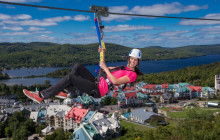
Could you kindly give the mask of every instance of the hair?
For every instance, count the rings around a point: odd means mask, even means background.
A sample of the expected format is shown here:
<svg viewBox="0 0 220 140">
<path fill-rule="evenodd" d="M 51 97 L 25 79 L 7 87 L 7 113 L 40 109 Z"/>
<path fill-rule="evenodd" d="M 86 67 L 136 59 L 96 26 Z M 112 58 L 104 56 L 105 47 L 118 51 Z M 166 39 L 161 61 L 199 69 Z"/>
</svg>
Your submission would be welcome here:
<svg viewBox="0 0 220 140">
<path fill-rule="evenodd" d="M 135 67 L 135 71 L 137 75 L 142 75 L 144 74 L 140 71 L 139 67 L 140 61 L 140 59 L 138 59 L 138 63 Z M 128 64 L 130 64 L 130 55 L 128 58 Z"/>
</svg>

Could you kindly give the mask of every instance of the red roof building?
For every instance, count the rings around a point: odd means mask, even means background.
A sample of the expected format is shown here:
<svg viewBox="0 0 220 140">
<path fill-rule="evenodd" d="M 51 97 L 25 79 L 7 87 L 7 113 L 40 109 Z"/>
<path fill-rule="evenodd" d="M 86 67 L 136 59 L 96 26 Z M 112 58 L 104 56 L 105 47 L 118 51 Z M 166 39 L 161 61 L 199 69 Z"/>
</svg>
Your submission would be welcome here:
<svg viewBox="0 0 220 140">
<path fill-rule="evenodd" d="M 188 85 L 187 87 L 193 92 L 202 92 L 202 87 L 200 86 L 192 86 Z"/>
<path fill-rule="evenodd" d="M 156 89 L 156 85 L 154 84 L 146 84 L 144 87 L 144 88 L 149 89 Z"/>
<path fill-rule="evenodd" d="M 124 88 L 123 91 L 127 91 L 128 89 L 128 91 L 135 90 L 135 87 L 131 86 L 133 87 L 128 87 L 128 86 Z"/>
<path fill-rule="evenodd" d="M 169 87 L 169 85 L 167 84 L 162 84 L 162 88 L 164 89 L 168 89 Z"/>
<path fill-rule="evenodd" d="M 130 99 L 131 97 L 135 97 L 133 98 L 137 99 L 137 95 L 135 94 L 138 92 L 132 92 L 128 93 L 125 93 L 125 97 L 128 99 Z"/>
<path fill-rule="evenodd" d="M 88 111 L 87 109 L 77 108 L 79 107 L 74 107 L 74 109 L 73 107 L 65 117 L 65 119 L 69 119 L 71 117 L 75 122 L 80 123 L 83 118 L 84 118 Z"/>
</svg>

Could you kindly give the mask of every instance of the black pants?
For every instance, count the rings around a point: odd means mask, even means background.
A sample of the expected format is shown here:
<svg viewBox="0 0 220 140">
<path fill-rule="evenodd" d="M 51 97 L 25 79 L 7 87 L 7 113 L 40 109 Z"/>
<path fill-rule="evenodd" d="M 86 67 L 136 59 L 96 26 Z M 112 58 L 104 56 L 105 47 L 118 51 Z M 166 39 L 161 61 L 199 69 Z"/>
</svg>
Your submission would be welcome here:
<svg viewBox="0 0 220 140">
<path fill-rule="evenodd" d="M 59 82 L 48 88 L 40 92 L 42 96 L 46 99 L 56 95 L 57 94 L 61 91 L 68 88 L 73 86 L 95 98 L 100 98 L 101 96 L 99 91 L 98 86 L 95 81 L 95 77 L 82 65 L 78 64 L 75 64 L 70 74 L 61 79 Z"/>
</svg>

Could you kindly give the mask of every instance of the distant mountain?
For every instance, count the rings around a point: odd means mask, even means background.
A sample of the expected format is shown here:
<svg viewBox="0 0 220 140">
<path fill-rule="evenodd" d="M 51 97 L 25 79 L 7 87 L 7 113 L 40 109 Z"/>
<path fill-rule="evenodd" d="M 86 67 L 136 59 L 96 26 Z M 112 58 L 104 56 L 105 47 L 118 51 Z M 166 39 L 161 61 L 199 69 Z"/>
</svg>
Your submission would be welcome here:
<svg viewBox="0 0 220 140">
<path fill-rule="evenodd" d="M 84 45 L 80 44 L 59 44 L 47 42 L 42 42 L 20 43 L 21 42 L 15 43 L 11 43 L 5 42 L 0 44 L 0 68 L 6 67 L 10 68 L 31 67 L 38 67 L 42 66 L 43 67 L 48 66 L 55 67 L 70 66 L 75 63 L 90 64 L 97 64 L 99 60 L 99 55 L 97 51 L 98 49 L 98 44 L 88 44 Z M 142 60 L 151 60 L 168 59 L 185 58 L 201 56 L 203 55 L 220 54 L 220 44 L 214 45 L 209 45 L 187 46 L 175 48 L 168 48 L 157 46 L 152 46 L 139 49 L 142 51 L 143 56 Z M 132 48 L 121 45 L 109 43 L 106 43 L 107 50 L 106 55 L 106 61 L 114 62 L 119 61 L 127 61 L 126 55 L 127 56 L 131 49 Z"/>
</svg>

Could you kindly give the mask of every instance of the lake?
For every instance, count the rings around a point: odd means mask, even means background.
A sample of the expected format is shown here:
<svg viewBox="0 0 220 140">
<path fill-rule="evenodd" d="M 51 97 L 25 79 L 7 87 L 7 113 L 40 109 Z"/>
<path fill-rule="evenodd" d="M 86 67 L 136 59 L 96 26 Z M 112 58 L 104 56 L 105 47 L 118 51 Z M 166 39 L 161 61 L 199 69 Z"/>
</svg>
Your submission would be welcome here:
<svg viewBox="0 0 220 140">
<path fill-rule="evenodd" d="M 157 73 L 167 71 L 175 70 L 186 67 L 212 63 L 212 62 L 216 62 L 220 61 L 220 55 L 209 55 L 207 56 L 196 57 L 185 59 L 177 59 L 167 60 L 147 61 L 141 61 L 140 66 L 140 70 L 144 73 Z M 7 73 L 9 76 L 14 77 L 22 77 L 34 75 L 36 76 L 39 75 L 44 75 L 46 74 L 62 68 L 56 68 L 46 67 L 44 68 L 38 68 L 30 69 L 28 68 L 24 69 L 4 70 L 3 73 Z M 20 78 L 16 79 L 0 80 L 0 83 L 4 83 L 8 85 L 10 85 L 21 84 L 25 86 L 29 86 L 35 84 L 43 84 L 45 80 L 50 80 L 52 85 L 60 80 L 60 78 L 39 77 L 35 78 Z M 95 72 L 96 65 L 87 65 L 86 67 L 94 76 L 98 75 Z M 111 62 L 107 63 L 107 66 L 116 66 L 125 65 L 128 63 L 126 62 Z"/>
</svg>

